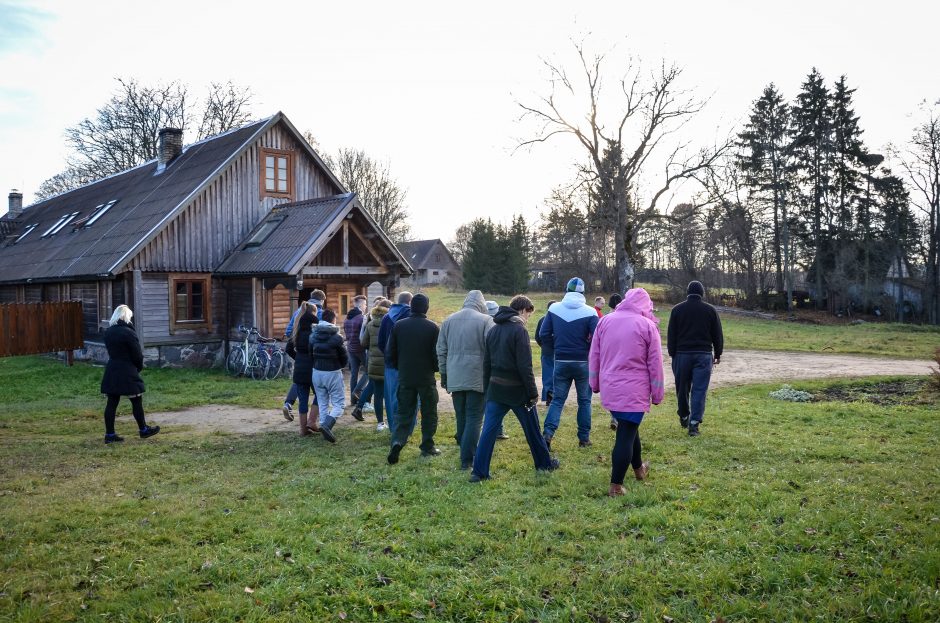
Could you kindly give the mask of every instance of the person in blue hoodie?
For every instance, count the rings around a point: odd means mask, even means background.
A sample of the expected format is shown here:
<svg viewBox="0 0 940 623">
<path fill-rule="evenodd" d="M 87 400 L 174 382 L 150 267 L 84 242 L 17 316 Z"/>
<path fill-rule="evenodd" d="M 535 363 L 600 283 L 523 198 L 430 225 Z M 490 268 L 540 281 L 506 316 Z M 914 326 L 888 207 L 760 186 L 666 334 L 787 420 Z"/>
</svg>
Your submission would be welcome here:
<svg viewBox="0 0 940 623">
<path fill-rule="evenodd" d="M 548 344 L 554 351 L 554 374 L 552 385 L 553 394 L 543 426 L 543 433 L 546 443 L 550 445 L 559 425 L 562 411 L 572 384 L 575 385 L 578 406 L 577 413 L 579 447 L 590 447 L 592 393 L 589 382 L 588 363 L 591 340 L 598 322 L 597 310 L 585 303 L 583 279 L 575 277 L 568 281 L 565 295 L 561 301 L 551 305 L 538 333 L 544 347 Z"/>
<path fill-rule="evenodd" d="M 394 430 L 393 422 L 397 413 L 398 405 L 397 393 L 399 374 L 395 364 L 390 361 L 387 345 L 393 327 L 396 322 L 410 316 L 411 312 L 410 306 L 413 296 L 410 292 L 402 291 L 397 298 L 397 303 L 392 305 L 382 321 L 378 335 L 378 346 L 385 358 L 385 369 L 384 396 L 386 413 L 389 427 Z"/>
</svg>

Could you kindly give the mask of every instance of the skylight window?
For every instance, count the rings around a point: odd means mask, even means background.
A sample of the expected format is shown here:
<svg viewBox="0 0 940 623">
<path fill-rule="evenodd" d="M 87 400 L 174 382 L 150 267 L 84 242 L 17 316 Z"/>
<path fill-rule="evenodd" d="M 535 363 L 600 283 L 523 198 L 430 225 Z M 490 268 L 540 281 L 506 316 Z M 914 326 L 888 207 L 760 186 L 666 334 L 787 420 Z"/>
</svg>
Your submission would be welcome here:
<svg viewBox="0 0 940 623">
<path fill-rule="evenodd" d="M 92 225 L 106 213 L 118 200 L 111 200 L 110 202 L 98 206 L 93 213 L 84 224 L 84 227 L 88 227 Z"/>
<path fill-rule="evenodd" d="M 47 231 L 43 236 L 44 237 L 54 236 L 56 234 L 60 231 L 80 213 L 76 211 L 68 215 L 64 215 L 59 221 L 59 222 Z"/>
<path fill-rule="evenodd" d="M 24 231 L 13 243 L 14 244 L 18 243 L 34 230 L 38 226 L 37 222 L 26 227 Z"/>
<path fill-rule="evenodd" d="M 283 216 L 278 218 L 274 218 L 264 223 L 254 236 L 244 245 L 246 249 L 260 246 L 270 235 L 284 219 L 286 217 Z"/>
</svg>

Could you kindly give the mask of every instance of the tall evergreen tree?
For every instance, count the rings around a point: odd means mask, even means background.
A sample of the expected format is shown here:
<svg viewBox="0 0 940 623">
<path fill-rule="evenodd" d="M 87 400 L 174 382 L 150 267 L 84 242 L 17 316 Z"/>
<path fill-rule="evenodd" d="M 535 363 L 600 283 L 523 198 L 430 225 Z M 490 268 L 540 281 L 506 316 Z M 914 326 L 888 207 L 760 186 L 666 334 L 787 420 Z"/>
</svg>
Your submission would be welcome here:
<svg viewBox="0 0 940 623">
<path fill-rule="evenodd" d="M 739 145 L 742 150 L 737 164 L 745 174 L 745 183 L 752 188 L 757 200 L 769 206 L 772 212 L 773 226 L 773 250 L 777 292 L 783 292 L 785 287 L 784 274 L 784 255 L 789 255 L 789 241 L 782 241 L 782 230 L 786 220 L 787 201 L 790 190 L 790 173 L 792 168 L 789 163 L 790 109 L 773 83 L 772 83 L 765 88 L 761 97 L 753 103 L 748 123 L 739 135 Z M 781 252 L 785 242 L 787 253 Z"/>
<path fill-rule="evenodd" d="M 833 149 L 830 95 L 822 76 L 814 67 L 802 85 L 793 108 L 793 149 L 803 188 L 804 209 L 809 228 L 809 238 L 807 246 L 812 249 L 813 257 L 811 271 L 814 275 L 816 308 L 821 309 L 824 293 L 825 255 L 828 249 L 829 198 Z"/>
</svg>

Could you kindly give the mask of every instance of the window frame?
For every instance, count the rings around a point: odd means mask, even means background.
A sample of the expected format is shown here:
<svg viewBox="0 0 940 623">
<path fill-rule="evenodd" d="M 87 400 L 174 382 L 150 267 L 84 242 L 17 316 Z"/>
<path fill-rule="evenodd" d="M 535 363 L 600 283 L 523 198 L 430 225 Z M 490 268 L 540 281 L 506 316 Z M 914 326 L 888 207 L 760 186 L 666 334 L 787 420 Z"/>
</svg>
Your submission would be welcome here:
<svg viewBox="0 0 940 623">
<path fill-rule="evenodd" d="M 211 319 L 212 315 L 211 294 L 211 276 L 207 274 L 180 273 L 168 275 L 168 287 L 170 331 L 171 334 L 179 330 L 204 329 L 212 329 Z M 202 287 L 202 319 L 181 319 L 177 317 L 177 304 L 176 295 L 177 285 L 182 283 L 189 284 L 199 283 Z M 191 285 L 187 289 L 187 313 L 192 314 L 192 290 Z"/>
<path fill-rule="evenodd" d="M 262 147 L 259 150 L 259 184 L 260 196 L 262 199 L 266 197 L 292 199 L 294 195 L 294 152 L 290 150 L 285 150 Z M 286 176 L 287 188 L 286 192 L 277 191 L 276 187 L 278 179 L 277 174 L 278 170 L 277 163 L 277 157 L 282 157 L 286 158 Z M 266 187 L 266 158 L 270 156 L 275 158 L 275 165 L 274 169 L 275 175 L 275 190 L 268 190 Z"/>
</svg>

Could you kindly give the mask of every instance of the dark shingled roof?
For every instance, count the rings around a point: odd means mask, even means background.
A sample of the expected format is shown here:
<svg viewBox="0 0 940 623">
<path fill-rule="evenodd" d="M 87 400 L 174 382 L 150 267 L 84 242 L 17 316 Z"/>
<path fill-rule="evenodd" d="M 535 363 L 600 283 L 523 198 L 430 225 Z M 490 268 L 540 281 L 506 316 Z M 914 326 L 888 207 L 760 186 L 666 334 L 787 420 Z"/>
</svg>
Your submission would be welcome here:
<svg viewBox="0 0 940 623">
<path fill-rule="evenodd" d="M 353 210 L 354 223 L 358 219 L 360 226 L 374 231 L 378 236 L 377 246 L 389 267 L 400 274 L 407 275 L 412 273 L 409 263 L 357 201 L 355 192 L 279 205 L 261 221 L 236 249 L 214 272 L 219 275 L 292 275 L 301 270 L 304 262 L 321 250 L 331 239 L 327 234 Z M 270 231 L 253 245 L 253 237 L 264 230 Z"/>
<path fill-rule="evenodd" d="M 20 282 L 27 279 L 53 281 L 109 274 L 130 258 L 130 253 L 166 223 L 166 218 L 191 200 L 191 195 L 206 183 L 260 131 L 278 115 L 188 146 L 162 173 L 156 174 L 157 164 L 155 160 L 28 207 L 17 220 L 23 228 L 38 222 L 37 228 L 15 245 L 9 235 L 0 245 L 0 282 Z M 91 226 L 74 228 L 71 223 L 53 236 L 42 238 L 43 233 L 55 224 L 61 216 L 79 211 L 75 221 L 90 216 L 96 207 L 113 200 L 118 201 Z"/>
<path fill-rule="evenodd" d="M 403 242 L 397 245 L 399 250 L 413 267 L 420 269 L 428 254 L 439 239 L 426 240 Z"/>
</svg>

